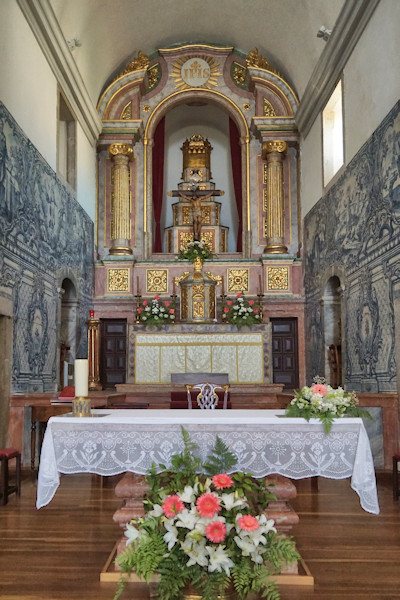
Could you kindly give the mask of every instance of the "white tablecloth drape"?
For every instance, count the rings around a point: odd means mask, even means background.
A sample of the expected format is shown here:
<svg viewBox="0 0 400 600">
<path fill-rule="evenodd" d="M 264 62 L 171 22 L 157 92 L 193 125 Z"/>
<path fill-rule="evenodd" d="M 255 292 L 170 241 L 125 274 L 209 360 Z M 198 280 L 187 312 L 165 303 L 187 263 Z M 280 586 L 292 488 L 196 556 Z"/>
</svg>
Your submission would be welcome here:
<svg viewBox="0 0 400 600">
<path fill-rule="evenodd" d="M 152 463 L 170 465 L 172 456 L 183 449 L 181 425 L 189 432 L 191 438 L 199 447 L 199 454 L 204 461 L 214 445 L 217 434 L 237 457 L 238 461 L 234 470 L 251 473 L 258 478 L 271 474 L 279 474 L 294 479 L 319 476 L 335 479 L 351 478 L 351 485 L 360 497 L 361 506 L 367 511 L 375 514 L 379 513 L 374 466 L 368 437 L 361 419 L 351 418 L 337 419 L 328 435 L 324 433 L 322 424 L 317 420 L 306 421 L 300 418 L 285 418 L 282 411 L 256 410 L 207 411 L 195 410 L 111 410 L 94 410 L 91 418 L 76 418 L 71 415 L 51 418 L 48 423 L 41 452 L 37 494 L 37 508 L 41 508 L 51 501 L 60 483 L 60 473 L 93 473 L 108 476 L 129 471 L 145 475 Z"/>
</svg>

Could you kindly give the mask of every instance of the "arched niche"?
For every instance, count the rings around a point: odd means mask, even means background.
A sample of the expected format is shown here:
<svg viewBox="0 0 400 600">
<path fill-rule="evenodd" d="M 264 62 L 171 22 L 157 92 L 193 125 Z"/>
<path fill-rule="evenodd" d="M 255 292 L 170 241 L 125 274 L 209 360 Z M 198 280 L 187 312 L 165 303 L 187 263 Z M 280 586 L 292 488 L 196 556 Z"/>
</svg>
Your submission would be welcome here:
<svg viewBox="0 0 400 600">
<path fill-rule="evenodd" d="M 212 90 L 200 90 L 182 91 L 172 94 L 160 102 L 148 120 L 144 135 L 144 200 L 143 204 L 144 210 L 144 252 L 145 258 L 150 258 L 152 254 L 153 242 L 152 236 L 153 228 L 152 183 L 152 152 L 156 127 L 160 120 L 171 111 L 182 105 L 190 104 L 190 102 L 202 102 L 206 104 L 215 105 L 234 121 L 239 131 L 241 151 L 242 185 L 242 210 L 243 232 L 243 257 L 251 257 L 250 222 L 249 161 L 249 148 L 250 136 L 246 120 L 235 104 L 227 97 L 220 93 Z"/>
<path fill-rule="evenodd" d="M 342 290 L 341 281 L 337 275 L 333 275 L 328 280 L 325 286 L 323 297 L 323 313 L 325 353 L 325 377 L 328 383 L 333 387 L 341 386 L 343 382 L 342 355 Z"/>
<path fill-rule="evenodd" d="M 59 387 L 62 388 L 68 385 L 68 373 L 69 369 L 68 365 L 72 365 L 76 355 L 78 331 L 78 300 L 76 288 L 73 282 L 68 278 L 64 278 L 59 289 L 60 299 L 61 299 L 60 308 L 59 339 Z"/>
</svg>

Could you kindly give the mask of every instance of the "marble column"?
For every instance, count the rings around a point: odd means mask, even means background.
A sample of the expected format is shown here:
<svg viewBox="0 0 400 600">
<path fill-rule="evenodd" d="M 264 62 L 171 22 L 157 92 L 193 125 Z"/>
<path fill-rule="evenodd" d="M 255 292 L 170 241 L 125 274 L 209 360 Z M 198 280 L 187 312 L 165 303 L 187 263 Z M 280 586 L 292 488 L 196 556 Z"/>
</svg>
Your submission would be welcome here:
<svg viewBox="0 0 400 600">
<path fill-rule="evenodd" d="M 131 235 L 130 206 L 130 178 L 129 163 L 133 156 L 133 148 L 130 144 L 124 143 L 114 143 L 109 146 L 108 151 L 113 160 L 112 175 L 113 186 L 111 207 L 112 205 L 111 240 L 111 247 L 109 251 L 110 255 L 128 255 L 132 254 L 132 249 L 129 244 Z"/>
<path fill-rule="evenodd" d="M 267 162 L 267 244 L 264 250 L 264 254 L 280 254 L 287 253 L 287 248 L 284 242 L 285 228 L 284 200 L 283 183 L 283 162 L 284 154 L 287 148 L 286 142 L 282 140 L 271 140 L 263 143 L 262 150 L 262 156 Z"/>
</svg>

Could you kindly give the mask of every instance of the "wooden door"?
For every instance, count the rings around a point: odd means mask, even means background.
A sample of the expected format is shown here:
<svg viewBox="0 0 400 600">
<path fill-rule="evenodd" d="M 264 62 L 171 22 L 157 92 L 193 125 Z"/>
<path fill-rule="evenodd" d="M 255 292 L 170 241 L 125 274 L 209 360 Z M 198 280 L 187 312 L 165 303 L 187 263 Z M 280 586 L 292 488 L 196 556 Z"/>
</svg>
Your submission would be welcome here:
<svg viewBox="0 0 400 600">
<path fill-rule="evenodd" d="M 112 388 L 117 384 L 126 382 L 126 364 L 127 360 L 126 353 L 126 320 L 107 319 L 101 321 L 101 371 L 100 375 L 103 388 Z"/>
<path fill-rule="evenodd" d="M 298 351 L 298 344 L 297 321 L 296 317 L 295 318 L 271 319 L 272 329 L 272 349 L 273 383 L 283 383 L 285 388 L 290 389 L 298 388 L 299 384 Z"/>
</svg>

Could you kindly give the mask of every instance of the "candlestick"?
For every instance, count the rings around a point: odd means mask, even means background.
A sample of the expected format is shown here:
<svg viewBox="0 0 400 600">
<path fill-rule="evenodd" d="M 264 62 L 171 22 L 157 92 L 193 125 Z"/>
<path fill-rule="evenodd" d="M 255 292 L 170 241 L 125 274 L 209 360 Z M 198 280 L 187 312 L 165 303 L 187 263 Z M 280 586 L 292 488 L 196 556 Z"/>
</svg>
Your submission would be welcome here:
<svg viewBox="0 0 400 600">
<path fill-rule="evenodd" d="M 75 393 L 75 397 L 88 397 L 88 359 L 75 359 L 74 373 Z"/>
</svg>

